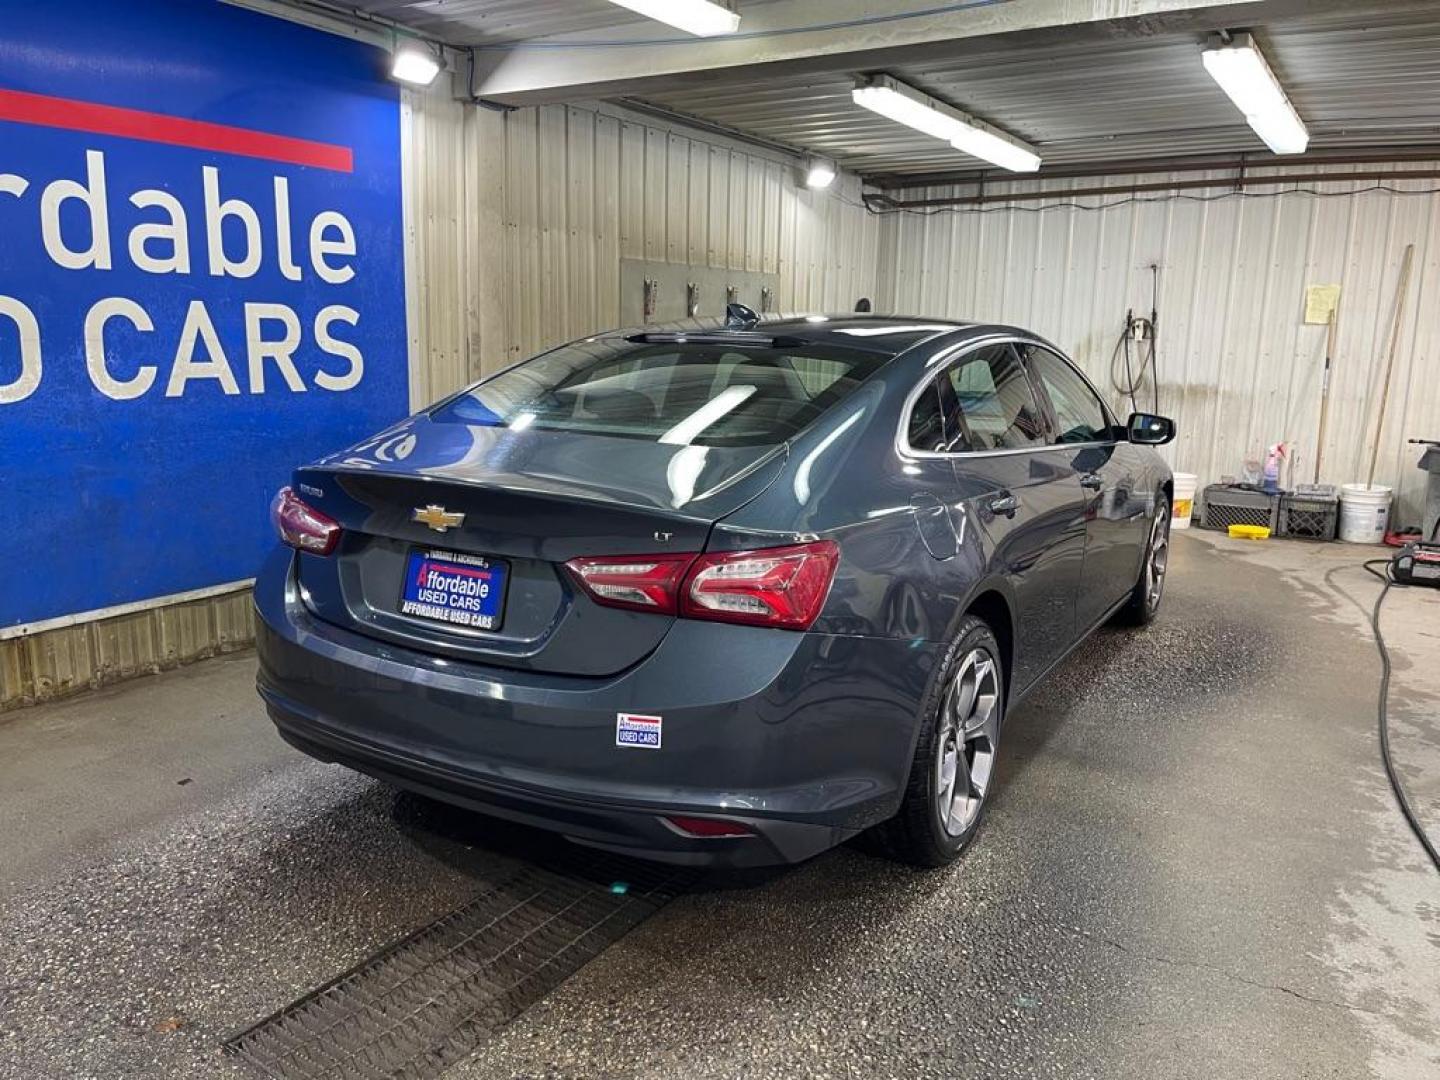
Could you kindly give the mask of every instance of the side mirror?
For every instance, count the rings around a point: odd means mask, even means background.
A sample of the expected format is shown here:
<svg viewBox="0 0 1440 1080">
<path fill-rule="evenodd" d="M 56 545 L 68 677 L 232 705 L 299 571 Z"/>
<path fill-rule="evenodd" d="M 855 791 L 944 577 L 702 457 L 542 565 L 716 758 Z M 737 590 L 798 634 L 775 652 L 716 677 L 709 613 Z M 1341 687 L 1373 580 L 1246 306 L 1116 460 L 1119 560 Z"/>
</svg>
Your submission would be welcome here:
<svg viewBox="0 0 1440 1080">
<path fill-rule="evenodd" d="M 1162 445 L 1174 439 L 1176 432 L 1174 420 L 1159 415 L 1137 412 L 1130 415 L 1126 427 L 1128 442 L 1145 445 Z"/>
</svg>

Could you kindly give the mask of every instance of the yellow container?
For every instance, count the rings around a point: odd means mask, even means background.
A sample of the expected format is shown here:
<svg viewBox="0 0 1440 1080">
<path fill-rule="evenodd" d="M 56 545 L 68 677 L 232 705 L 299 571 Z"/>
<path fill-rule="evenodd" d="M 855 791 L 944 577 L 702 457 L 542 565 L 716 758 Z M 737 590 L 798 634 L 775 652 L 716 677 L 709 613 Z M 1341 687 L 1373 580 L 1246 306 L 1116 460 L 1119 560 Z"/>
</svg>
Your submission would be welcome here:
<svg viewBox="0 0 1440 1080">
<path fill-rule="evenodd" d="M 1269 539 L 1271 533 L 1269 527 L 1239 524 L 1233 524 L 1228 527 L 1228 534 L 1231 538 L 1259 540 Z"/>
</svg>

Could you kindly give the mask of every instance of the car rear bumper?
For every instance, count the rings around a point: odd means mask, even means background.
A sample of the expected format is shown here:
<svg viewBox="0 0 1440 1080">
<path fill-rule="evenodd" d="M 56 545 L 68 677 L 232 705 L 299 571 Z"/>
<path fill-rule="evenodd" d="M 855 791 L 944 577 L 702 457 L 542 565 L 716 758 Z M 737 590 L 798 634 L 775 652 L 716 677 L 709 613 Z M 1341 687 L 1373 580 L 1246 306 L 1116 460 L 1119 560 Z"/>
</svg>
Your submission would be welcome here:
<svg viewBox="0 0 1440 1080">
<path fill-rule="evenodd" d="M 750 866 L 801 861 L 892 815 L 897 807 L 913 751 L 917 708 L 935 658 L 929 643 L 787 632 L 678 620 L 652 655 L 626 671 L 602 678 L 560 676 L 458 662 L 400 648 L 315 619 L 300 602 L 289 552 L 272 555 L 256 584 L 258 688 L 282 736 L 310 756 L 340 763 L 404 788 L 512 820 L 551 829 L 577 841 L 675 863 Z M 654 749 L 616 745 L 617 713 L 662 716 L 661 747 Z M 726 818 L 754 831 L 748 838 L 688 837 L 665 820 L 672 814 Z"/>
<path fill-rule="evenodd" d="M 705 866 L 752 867 L 801 861 L 839 843 L 855 833 L 853 829 L 746 816 L 725 810 L 724 819 L 747 825 L 755 834 L 748 837 L 689 838 L 668 825 L 653 809 L 641 809 L 568 798 L 558 791 L 523 791 L 494 784 L 467 772 L 339 734 L 301 718 L 264 694 L 280 735 L 295 748 L 319 760 L 341 764 L 395 786 L 496 817 L 557 832 L 576 842 L 670 863 Z"/>
</svg>

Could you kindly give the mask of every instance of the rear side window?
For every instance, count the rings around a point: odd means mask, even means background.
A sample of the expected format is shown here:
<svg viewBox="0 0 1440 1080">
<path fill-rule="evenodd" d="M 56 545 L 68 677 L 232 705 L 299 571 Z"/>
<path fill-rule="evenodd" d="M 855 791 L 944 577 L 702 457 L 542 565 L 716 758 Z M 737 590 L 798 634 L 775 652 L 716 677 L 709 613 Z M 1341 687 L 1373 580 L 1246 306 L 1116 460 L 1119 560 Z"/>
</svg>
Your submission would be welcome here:
<svg viewBox="0 0 1440 1080">
<path fill-rule="evenodd" d="M 1050 400 L 1057 422 L 1056 443 L 1082 443 L 1103 440 L 1110 437 L 1107 415 L 1100 400 L 1084 379 L 1064 359 L 1047 349 L 1037 346 L 1022 346 L 1028 371 L 1043 387 Z"/>
<path fill-rule="evenodd" d="M 908 424 L 908 444 L 913 449 L 931 452 L 944 452 L 947 448 L 938 382 L 931 382 L 915 401 Z"/>
<path fill-rule="evenodd" d="M 946 376 L 953 391 L 958 417 L 956 427 L 965 432 L 964 449 L 976 451 L 1021 449 L 1048 444 L 1049 432 L 1044 413 L 1016 354 L 1007 343 L 981 348 L 965 355 L 947 370 Z"/>
<path fill-rule="evenodd" d="M 692 338 L 686 342 L 653 342 L 606 339 L 562 347 L 494 376 L 435 410 L 433 420 L 587 433 L 679 445 L 728 446 L 772 445 L 787 441 L 844 398 L 889 360 L 889 354 L 827 347 L 801 342 L 786 347 L 763 337 L 758 345 Z"/>
</svg>

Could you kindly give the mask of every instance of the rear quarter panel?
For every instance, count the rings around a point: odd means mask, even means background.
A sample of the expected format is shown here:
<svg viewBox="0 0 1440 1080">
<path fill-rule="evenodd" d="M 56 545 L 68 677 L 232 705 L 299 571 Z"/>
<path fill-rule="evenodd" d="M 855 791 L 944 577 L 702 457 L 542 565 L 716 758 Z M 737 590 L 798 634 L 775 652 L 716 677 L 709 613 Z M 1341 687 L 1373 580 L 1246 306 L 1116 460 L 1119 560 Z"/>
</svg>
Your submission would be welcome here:
<svg viewBox="0 0 1440 1080">
<path fill-rule="evenodd" d="M 841 564 L 829 599 L 815 630 L 822 633 L 909 639 L 917 643 L 948 641 L 963 603 L 983 578 L 991 551 L 972 523 L 951 517 L 956 530 L 967 537 L 953 558 L 937 560 L 925 545 L 911 502 L 914 495 L 936 491 L 934 476 L 922 476 L 899 457 L 894 438 L 908 392 L 926 371 L 927 348 L 924 355 L 902 355 L 793 442 L 783 473 L 755 500 L 718 523 L 710 539 L 711 549 L 730 550 L 795 542 L 814 537 L 834 539 L 841 545 Z M 958 490 L 951 479 L 950 503 Z"/>
</svg>

